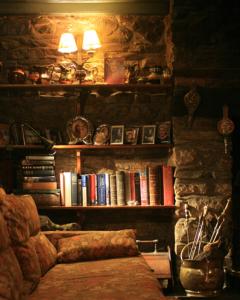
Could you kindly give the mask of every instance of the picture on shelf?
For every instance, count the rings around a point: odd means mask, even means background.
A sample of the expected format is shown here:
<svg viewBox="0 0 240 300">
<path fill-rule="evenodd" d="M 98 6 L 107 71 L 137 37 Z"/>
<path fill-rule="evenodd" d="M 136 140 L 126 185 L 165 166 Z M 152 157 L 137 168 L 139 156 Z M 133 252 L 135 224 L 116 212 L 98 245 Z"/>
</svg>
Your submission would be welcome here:
<svg viewBox="0 0 240 300">
<path fill-rule="evenodd" d="M 111 131 L 110 144 L 123 144 L 124 138 L 124 125 L 113 125 L 115 126 L 111 126 Z"/>
<path fill-rule="evenodd" d="M 40 137 L 32 130 L 23 124 L 21 124 L 22 138 L 23 144 L 26 145 L 38 145 L 42 144 L 42 141 Z"/>
<path fill-rule="evenodd" d="M 139 127 L 129 127 L 125 129 L 125 133 L 124 142 L 126 144 L 136 145 L 138 140 Z"/>
<path fill-rule="evenodd" d="M 92 141 L 93 127 L 91 122 L 85 118 L 81 116 L 77 116 L 72 120 L 69 121 L 67 125 L 67 132 L 69 139 L 70 139 L 69 144 L 92 144 Z"/>
<path fill-rule="evenodd" d="M 156 127 L 156 125 L 144 125 L 142 128 L 142 144 L 155 144 Z"/>
<path fill-rule="evenodd" d="M 99 126 L 98 126 L 95 133 L 93 141 L 94 141 L 94 145 L 104 145 L 109 143 L 110 133 L 110 129 L 108 125 L 107 124 L 103 124 Z"/>
<path fill-rule="evenodd" d="M 0 145 L 5 145 L 9 144 L 10 137 L 9 136 L 9 124 L 5 123 L 0 123 Z"/>
<path fill-rule="evenodd" d="M 105 57 L 104 64 L 104 81 L 109 84 L 123 84 L 125 81 L 125 73 L 124 58 L 122 57 Z"/>
<path fill-rule="evenodd" d="M 169 121 L 164 121 L 166 122 L 161 122 L 158 124 L 157 131 L 157 137 L 159 142 L 162 143 L 171 143 L 171 122 Z"/>
<path fill-rule="evenodd" d="M 53 141 L 54 143 L 59 145 L 60 144 L 64 144 L 63 139 L 62 132 L 59 130 L 55 128 L 50 128 L 52 129 L 46 128 L 45 131 L 46 138 Z"/>
</svg>

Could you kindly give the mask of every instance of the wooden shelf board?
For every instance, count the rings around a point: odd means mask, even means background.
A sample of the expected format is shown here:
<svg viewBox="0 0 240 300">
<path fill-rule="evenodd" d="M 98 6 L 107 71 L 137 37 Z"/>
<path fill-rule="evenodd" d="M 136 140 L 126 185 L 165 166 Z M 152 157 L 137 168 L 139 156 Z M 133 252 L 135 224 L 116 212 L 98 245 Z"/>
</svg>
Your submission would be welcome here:
<svg viewBox="0 0 240 300">
<path fill-rule="evenodd" d="M 101 83 L 97 84 L 44 84 L 0 84 L 0 90 L 41 90 L 45 91 L 58 90 L 72 90 L 77 89 L 81 90 L 82 89 L 86 90 L 99 89 L 103 89 L 108 88 L 106 89 L 128 90 L 135 90 L 133 89 L 140 90 L 156 90 L 165 92 L 171 89 L 171 85 L 151 84 L 110 84 Z"/>
<path fill-rule="evenodd" d="M 173 145 L 171 144 L 146 144 L 128 145 L 125 144 L 121 145 L 56 145 L 52 148 L 57 150 L 61 149 L 66 150 L 70 149 L 85 150 L 92 150 L 101 149 L 105 150 L 110 149 L 114 150 L 115 149 L 137 149 L 166 148 L 168 149 L 173 147 Z M 0 149 L 12 150 L 17 149 L 44 149 L 46 148 L 42 145 L 0 145 Z"/>
<path fill-rule="evenodd" d="M 129 206 L 126 205 L 122 206 L 79 206 L 46 206 L 38 207 L 39 210 L 108 210 L 115 209 L 113 210 L 126 209 L 138 209 L 143 210 L 147 209 L 152 210 L 171 209 L 171 210 L 175 209 L 175 206 L 166 206 L 162 205 L 148 206 L 143 206 L 139 205 L 135 206 Z"/>
</svg>

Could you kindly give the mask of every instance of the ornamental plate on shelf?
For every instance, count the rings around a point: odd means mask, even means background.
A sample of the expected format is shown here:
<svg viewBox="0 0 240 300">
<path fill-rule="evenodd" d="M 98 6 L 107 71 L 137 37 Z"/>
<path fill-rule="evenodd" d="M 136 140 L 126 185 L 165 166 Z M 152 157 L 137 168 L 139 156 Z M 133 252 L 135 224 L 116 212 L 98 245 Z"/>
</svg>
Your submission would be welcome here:
<svg viewBox="0 0 240 300">
<path fill-rule="evenodd" d="M 81 116 L 76 116 L 76 117 L 68 122 L 67 127 L 67 132 L 69 139 L 69 144 L 92 144 L 93 127 L 91 122 L 85 118 Z"/>
</svg>

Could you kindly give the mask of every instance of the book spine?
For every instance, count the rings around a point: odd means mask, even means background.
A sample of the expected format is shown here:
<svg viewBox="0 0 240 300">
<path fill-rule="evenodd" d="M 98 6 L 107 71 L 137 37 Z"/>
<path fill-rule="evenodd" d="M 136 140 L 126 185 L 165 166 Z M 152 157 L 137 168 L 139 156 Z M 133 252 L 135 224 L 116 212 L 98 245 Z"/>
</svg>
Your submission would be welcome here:
<svg viewBox="0 0 240 300">
<path fill-rule="evenodd" d="M 134 176 L 135 192 L 135 200 L 137 204 L 140 204 L 141 202 L 141 196 L 140 181 L 140 173 L 138 172 L 134 172 Z"/>
<path fill-rule="evenodd" d="M 98 204 L 101 205 L 106 205 L 106 189 L 105 174 L 101 173 L 102 174 L 97 174 L 97 188 L 98 200 Z"/>
<path fill-rule="evenodd" d="M 116 181 L 116 176 L 115 174 L 111 174 L 110 177 L 110 202 L 112 206 L 117 205 L 117 196 Z"/>
<path fill-rule="evenodd" d="M 158 167 L 156 166 L 149 166 L 148 169 L 148 176 L 149 194 L 149 204 L 152 205 L 156 205 L 160 204 L 159 202 L 160 196 L 160 192 L 158 178 Z"/>
<path fill-rule="evenodd" d="M 24 157 L 26 158 L 24 159 L 29 160 L 45 160 L 50 161 L 48 160 L 54 161 L 55 159 L 56 158 L 52 155 L 28 155 Z"/>
<path fill-rule="evenodd" d="M 144 169 L 140 171 L 140 189 L 141 201 L 141 205 L 147 205 L 149 204 L 148 193 L 147 170 L 145 167 Z"/>
<path fill-rule="evenodd" d="M 116 179 L 117 195 L 117 205 L 118 205 L 122 206 L 126 204 L 125 200 L 125 196 L 124 179 L 124 172 L 122 171 L 117 171 L 116 174 Z"/>
<path fill-rule="evenodd" d="M 125 202 L 128 204 L 130 204 L 131 200 L 131 192 L 130 177 L 130 173 L 131 172 L 128 171 L 124 172 L 124 181 L 125 197 Z"/>
<path fill-rule="evenodd" d="M 66 172 L 62 173 L 64 174 L 64 192 L 65 206 L 67 206 L 67 207 L 72 205 L 72 201 L 71 200 L 72 195 L 71 186 L 72 188 L 71 179 L 71 172 Z"/>
<path fill-rule="evenodd" d="M 21 161 L 21 165 L 23 166 L 27 165 L 25 166 L 35 166 L 39 165 L 43 166 L 50 165 L 55 166 L 55 161 L 53 160 L 29 160 L 25 159 Z"/>
<path fill-rule="evenodd" d="M 57 183 L 55 182 L 23 182 L 22 185 L 24 190 L 33 189 L 57 189 Z"/>
<path fill-rule="evenodd" d="M 55 170 L 55 167 L 52 165 L 22 165 L 22 170 L 41 170 L 39 171 L 46 170 Z"/>
<path fill-rule="evenodd" d="M 110 206 L 109 205 L 111 204 L 110 199 L 110 175 L 107 173 L 103 174 L 105 175 L 105 179 L 106 193 L 106 205 Z"/>
<path fill-rule="evenodd" d="M 172 206 L 173 204 L 174 206 L 174 195 L 173 176 L 173 172 L 172 167 L 167 165 L 163 165 L 162 168 L 163 186 L 163 204 L 167 206 L 168 205 Z"/>
<path fill-rule="evenodd" d="M 89 174 L 89 191 L 90 201 L 90 205 L 96 205 L 97 203 L 96 185 L 96 174 Z"/>
<path fill-rule="evenodd" d="M 64 184 L 64 173 L 62 172 L 61 171 L 59 175 L 60 189 L 60 197 L 61 205 L 64 206 L 65 206 L 65 199 Z"/>
<path fill-rule="evenodd" d="M 82 202 L 82 183 L 81 176 L 79 176 L 77 180 L 77 197 L 78 205 L 82 206 L 83 205 Z"/>
<path fill-rule="evenodd" d="M 23 177 L 23 181 L 26 182 L 54 182 L 56 181 L 56 177 L 54 176 L 42 176 L 44 177 L 40 176 L 41 177 L 37 176 L 38 177 L 33 176 L 27 177 L 29 176 L 25 177 L 27 176 Z"/>
<path fill-rule="evenodd" d="M 76 206 L 78 205 L 77 192 L 77 173 L 73 172 L 71 174 L 71 204 L 72 206 Z"/>
<path fill-rule="evenodd" d="M 135 172 L 130 172 L 130 194 L 131 192 L 130 200 L 133 202 L 131 203 L 136 203 L 136 196 L 135 181 Z"/>
<path fill-rule="evenodd" d="M 87 206 L 88 204 L 88 181 L 87 183 L 88 179 L 88 175 L 87 174 L 83 174 L 82 176 L 81 174 L 82 186 L 82 206 Z"/>
<path fill-rule="evenodd" d="M 22 170 L 22 173 L 23 177 L 32 177 L 30 176 L 36 177 L 51 176 L 55 176 L 55 170 Z"/>
</svg>

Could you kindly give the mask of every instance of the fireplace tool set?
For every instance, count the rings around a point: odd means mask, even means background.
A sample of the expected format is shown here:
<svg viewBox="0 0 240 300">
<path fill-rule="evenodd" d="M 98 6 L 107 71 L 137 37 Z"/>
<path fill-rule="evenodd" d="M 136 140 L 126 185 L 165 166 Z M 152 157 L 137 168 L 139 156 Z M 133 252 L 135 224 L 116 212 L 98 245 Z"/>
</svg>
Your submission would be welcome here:
<svg viewBox="0 0 240 300">
<path fill-rule="evenodd" d="M 181 256 L 184 254 L 185 259 L 196 260 L 200 260 L 210 255 L 213 249 L 219 246 L 220 234 L 223 227 L 225 221 L 225 217 L 230 204 L 230 199 L 228 199 L 226 205 L 220 215 L 216 217 L 216 222 L 210 237 L 207 242 L 207 235 L 205 234 L 206 224 L 206 219 L 208 211 L 208 207 L 206 204 L 203 208 L 203 210 L 198 219 L 197 229 L 196 230 L 193 241 L 190 241 L 189 234 L 189 218 L 190 214 L 187 203 L 184 206 L 184 213 L 186 221 L 185 223 L 186 227 L 187 240 L 187 244 L 182 251 Z M 187 254 L 183 253 L 187 250 Z"/>
<path fill-rule="evenodd" d="M 221 238 L 220 234 L 226 219 L 227 210 L 229 210 L 230 198 L 220 215 L 216 217 L 216 222 L 214 226 L 210 237 L 206 234 L 208 222 L 207 217 L 209 207 L 205 205 L 201 214 L 198 219 L 198 222 L 193 241 L 189 241 L 189 235 L 188 228 L 186 229 L 188 242 L 182 250 L 180 255 L 181 259 L 180 274 L 180 281 L 188 297 L 212 297 L 218 295 L 222 290 L 224 282 L 224 270 L 223 266 L 224 258 L 224 254 L 220 248 L 220 242 Z M 188 227 L 190 213 L 187 205 L 185 205 L 184 210 L 186 221 L 186 226 Z"/>
</svg>

